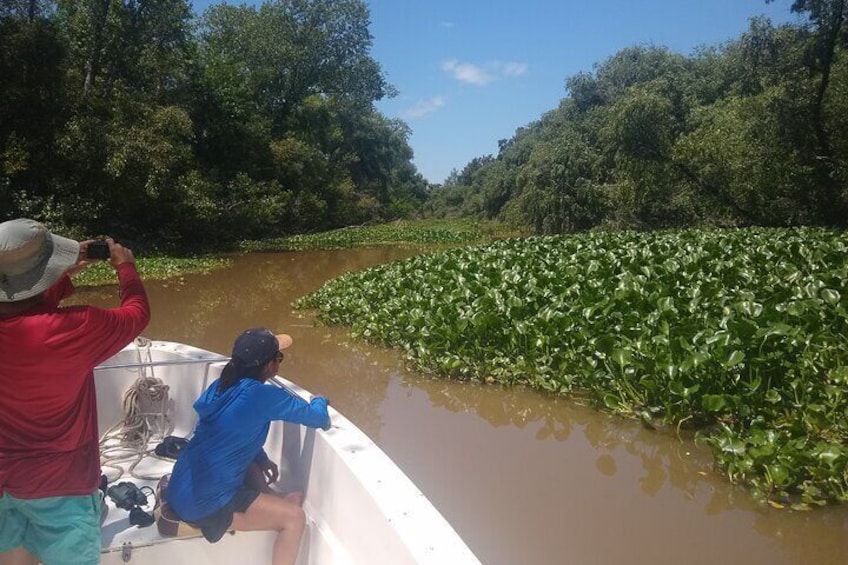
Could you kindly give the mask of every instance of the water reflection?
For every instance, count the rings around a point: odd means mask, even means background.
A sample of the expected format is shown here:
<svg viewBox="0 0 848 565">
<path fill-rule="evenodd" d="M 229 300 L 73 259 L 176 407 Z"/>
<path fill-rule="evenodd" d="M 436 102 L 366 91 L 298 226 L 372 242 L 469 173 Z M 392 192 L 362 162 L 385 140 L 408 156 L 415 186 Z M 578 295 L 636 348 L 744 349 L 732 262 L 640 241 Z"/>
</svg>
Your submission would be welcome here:
<svg viewBox="0 0 848 565">
<path fill-rule="evenodd" d="M 689 499 L 694 498 L 696 491 L 704 484 L 712 485 L 725 480 L 713 472 L 713 460 L 707 449 L 696 445 L 690 437 L 682 439 L 654 430 L 647 430 L 637 422 L 599 413 L 564 399 L 520 387 L 504 388 L 431 379 L 406 377 L 405 385 L 426 391 L 431 405 L 455 412 L 474 412 L 493 427 L 510 426 L 520 429 L 529 428 L 537 441 L 567 442 L 575 432 L 597 452 L 596 467 L 604 476 L 611 477 L 617 474 L 618 467 L 617 458 L 634 458 L 640 462 L 643 472 L 636 481 L 644 494 L 654 496 L 666 485 L 681 491 Z M 720 506 L 711 502 L 713 509 Z"/>
<path fill-rule="evenodd" d="M 713 470 L 713 460 L 708 451 L 673 433 L 648 431 L 637 422 L 602 415 L 584 406 L 531 390 L 446 381 L 406 371 L 400 354 L 350 339 L 345 329 L 315 326 L 309 315 L 292 311 L 290 303 L 339 274 L 420 253 L 414 248 L 380 248 L 338 251 L 247 255 L 234 257 L 234 267 L 208 275 L 187 276 L 176 281 L 148 283 L 154 316 L 145 336 L 189 343 L 227 353 L 235 336 L 246 327 L 262 325 L 291 333 L 295 341 L 280 372 L 313 392 L 328 394 L 333 404 L 377 442 L 419 486 L 487 564 L 604 563 L 781 563 L 848 563 L 848 509 L 846 505 L 803 513 L 776 510 L 753 502 L 743 488 L 733 486 Z M 75 300 L 109 305 L 116 304 L 115 287 L 83 291 Z"/>
<path fill-rule="evenodd" d="M 608 454 L 599 456 L 596 460 L 595 465 L 599 472 L 603 475 L 610 477 L 615 475 L 617 471 L 617 466 L 614 458 Z"/>
</svg>

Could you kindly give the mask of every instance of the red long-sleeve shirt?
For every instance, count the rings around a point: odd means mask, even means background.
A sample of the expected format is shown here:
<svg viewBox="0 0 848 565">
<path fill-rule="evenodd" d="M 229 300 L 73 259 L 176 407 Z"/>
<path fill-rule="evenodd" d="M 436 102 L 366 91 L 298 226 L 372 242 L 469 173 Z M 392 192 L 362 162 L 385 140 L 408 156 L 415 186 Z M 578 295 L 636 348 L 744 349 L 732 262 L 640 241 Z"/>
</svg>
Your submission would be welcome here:
<svg viewBox="0 0 848 565">
<path fill-rule="evenodd" d="M 44 303 L 16 315 L 0 318 L 0 496 L 6 491 L 18 499 L 90 494 L 98 488 L 100 481 L 99 439 L 93 367 L 115 354 L 139 335 L 149 322 L 150 310 L 145 290 L 133 263 L 123 263 L 117 267 L 122 304 L 117 308 L 105 309 L 89 306 L 59 307 L 59 301 L 73 293 L 74 287 L 67 275 L 46 292 Z"/>
</svg>

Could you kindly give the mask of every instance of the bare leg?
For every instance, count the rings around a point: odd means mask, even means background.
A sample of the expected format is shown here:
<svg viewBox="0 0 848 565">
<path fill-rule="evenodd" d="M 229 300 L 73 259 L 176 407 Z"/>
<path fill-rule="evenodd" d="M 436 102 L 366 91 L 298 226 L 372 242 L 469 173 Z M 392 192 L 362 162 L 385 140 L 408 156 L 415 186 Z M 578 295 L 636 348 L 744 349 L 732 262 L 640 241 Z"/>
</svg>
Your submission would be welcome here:
<svg viewBox="0 0 848 565">
<path fill-rule="evenodd" d="M 22 547 L 19 547 L 11 551 L 4 553 L 0 553 L 0 565 L 37 565 L 37 560 L 35 556 L 31 554 Z"/>
<path fill-rule="evenodd" d="M 252 503 L 244 513 L 234 513 L 231 528 L 237 531 L 243 531 L 270 530 L 278 532 L 274 545 L 272 561 L 273 565 L 295 565 L 302 535 L 305 527 L 305 514 L 299 506 L 281 497 L 271 494 L 260 493 L 256 500 Z"/>
</svg>

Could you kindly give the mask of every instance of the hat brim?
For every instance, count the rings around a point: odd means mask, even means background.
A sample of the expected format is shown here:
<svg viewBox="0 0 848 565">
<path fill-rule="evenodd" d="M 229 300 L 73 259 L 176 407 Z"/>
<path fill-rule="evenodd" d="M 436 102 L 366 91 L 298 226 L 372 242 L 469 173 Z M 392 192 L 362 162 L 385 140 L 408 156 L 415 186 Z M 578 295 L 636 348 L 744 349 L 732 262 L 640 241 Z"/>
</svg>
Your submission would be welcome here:
<svg viewBox="0 0 848 565">
<path fill-rule="evenodd" d="M 277 334 L 276 337 L 278 341 L 280 350 L 285 349 L 291 346 L 293 342 L 293 338 L 287 334 Z"/>
<path fill-rule="evenodd" d="M 80 246 L 79 242 L 49 233 L 47 232 L 45 242 L 46 249 L 41 260 L 31 269 L 25 273 L 18 275 L 4 275 L 4 280 L 0 282 L 0 302 L 16 302 L 36 296 L 53 286 L 62 276 L 69 269 L 78 262 Z"/>
</svg>

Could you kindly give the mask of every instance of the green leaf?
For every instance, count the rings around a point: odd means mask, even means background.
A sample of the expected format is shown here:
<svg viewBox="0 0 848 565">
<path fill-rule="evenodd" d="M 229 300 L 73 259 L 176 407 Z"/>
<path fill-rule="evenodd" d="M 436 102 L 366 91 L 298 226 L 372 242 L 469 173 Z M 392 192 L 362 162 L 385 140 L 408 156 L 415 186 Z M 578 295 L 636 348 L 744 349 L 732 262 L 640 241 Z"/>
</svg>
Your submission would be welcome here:
<svg viewBox="0 0 848 565">
<path fill-rule="evenodd" d="M 614 361 L 620 366 L 624 366 L 630 364 L 632 360 L 632 356 L 629 350 L 617 348 L 612 351 L 611 356 Z"/>
<path fill-rule="evenodd" d="M 767 466 L 767 472 L 773 484 L 779 486 L 787 484 L 790 475 L 789 471 L 785 466 L 778 464 L 771 464 Z"/>
<path fill-rule="evenodd" d="M 719 439 L 719 447 L 723 452 L 730 453 L 737 455 L 742 455 L 746 452 L 746 447 L 745 443 L 737 438 L 723 437 Z"/>
<path fill-rule="evenodd" d="M 829 379 L 833 382 L 837 384 L 843 384 L 848 383 L 848 366 L 843 366 L 829 370 Z"/>
<path fill-rule="evenodd" d="M 832 289 L 826 288 L 821 291 L 821 298 L 829 304 L 834 305 L 838 304 L 840 300 L 841 296 L 839 292 Z"/>
<path fill-rule="evenodd" d="M 776 390 L 772 388 L 773 389 L 769 389 L 765 396 L 766 401 L 774 404 L 778 403 L 782 401 L 782 397 Z"/>
<path fill-rule="evenodd" d="M 674 300 L 670 297 L 663 297 L 658 300 L 657 305 L 660 312 L 670 311 L 674 311 Z"/>
<path fill-rule="evenodd" d="M 727 357 L 723 363 L 724 368 L 731 368 L 743 362 L 745 358 L 745 354 L 738 350 L 733 350 Z"/>
<path fill-rule="evenodd" d="M 835 446 L 827 446 L 819 451 L 816 455 L 818 459 L 829 465 L 831 465 L 839 459 L 843 454 L 842 450 Z"/>
<path fill-rule="evenodd" d="M 708 360 L 708 357 L 701 352 L 695 351 L 682 362 L 680 368 L 683 370 L 689 370 L 697 367 L 703 363 Z"/>
<path fill-rule="evenodd" d="M 718 412 L 724 409 L 727 404 L 726 399 L 724 395 L 705 395 L 702 399 L 702 407 L 709 412 Z"/>
<path fill-rule="evenodd" d="M 604 394 L 603 399 L 604 405 L 609 409 L 614 410 L 620 407 L 620 399 L 616 396 L 612 394 Z"/>
<path fill-rule="evenodd" d="M 617 341 L 614 336 L 608 335 L 604 335 L 596 339 L 595 345 L 596 350 L 600 352 L 608 355 L 612 352 L 615 347 Z"/>
<path fill-rule="evenodd" d="M 753 301 L 749 300 L 745 300 L 738 302 L 735 306 L 738 311 L 752 317 L 756 317 L 760 316 L 763 310 L 763 306 L 758 302 Z"/>
</svg>

